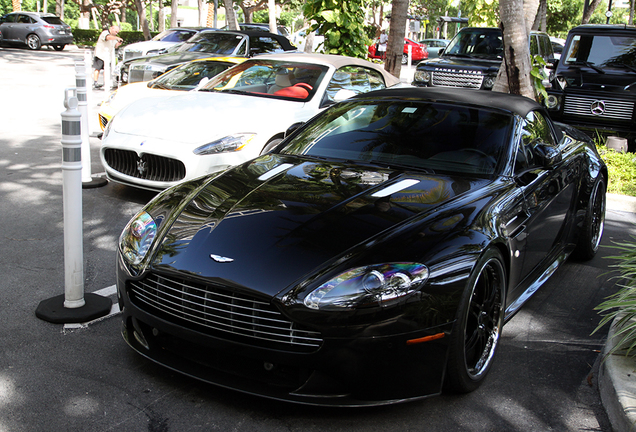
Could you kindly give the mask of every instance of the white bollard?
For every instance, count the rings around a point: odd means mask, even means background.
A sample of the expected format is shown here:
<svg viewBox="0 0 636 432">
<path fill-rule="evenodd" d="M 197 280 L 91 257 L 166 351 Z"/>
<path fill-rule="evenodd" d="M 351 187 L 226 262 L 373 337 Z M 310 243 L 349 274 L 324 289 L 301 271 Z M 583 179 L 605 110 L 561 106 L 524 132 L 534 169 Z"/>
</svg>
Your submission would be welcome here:
<svg viewBox="0 0 636 432">
<path fill-rule="evenodd" d="M 65 295 L 64 308 L 78 308 L 84 306 L 84 277 L 83 266 L 82 187 L 82 181 L 81 177 L 82 165 L 81 113 L 77 110 L 78 104 L 77 97 L 68 95 L 76 89 L 65 89 L 64 106 L 68 109 L 62 113 L 62 136 L 63 156 L 62 160 L 63 180 L 64 240 L 65 280 Z"/>
<path fill-rule="evenodd" d="M 64 294 L 40 302 L 36 310 L 36 316 L 44 320 L 55 323 L 78 323 L 85 322 L 105 316 L 110 312 L 112 301 L 108 298 L 92 293 L 84 295 L 83 242 L 82 196 L 82 164 L 81 113 L 77 110 L 78 102 L 75 88 L 65 90 L 64 104 L 66 111 L 62 112 L 62 141 L 63 198 L 65 287 Z"/>
<path fill-rule="evenodd" d="M 92 181 L 91 174 L 91 165 L 90 144 L 88 126 L 89 121 L 88 116 L 87 89 L 87 80 L 85 64 L 82 61 L 75 64 L 78 109 L 81 115 L 81 136 L 82 144 L 81 148 L 82 170 L 82 183 Z"/>
</svg>

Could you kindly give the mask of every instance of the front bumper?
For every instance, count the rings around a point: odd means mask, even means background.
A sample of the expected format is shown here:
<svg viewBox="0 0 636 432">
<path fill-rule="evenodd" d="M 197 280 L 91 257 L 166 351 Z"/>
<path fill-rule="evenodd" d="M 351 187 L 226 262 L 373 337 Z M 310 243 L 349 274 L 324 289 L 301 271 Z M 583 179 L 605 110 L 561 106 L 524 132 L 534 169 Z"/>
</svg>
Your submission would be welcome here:
<svg viewBox="0 0 636 432">
<path fill-rule="evenodd" d="M 324 337 L 320 346 L 311 350 L 275 349 L 270 347 L 233 340 L 205 331 L 191 329 L 150 313 L 130 298 L 126 289 L 127 279 L 120 267 L 118 274 L 118 294 L 123 317 L 122 334 L 127 343 L 138 353 L 155 362 L 180 373 L 218 386 L 268 398 L 302 404 L 328 406 L 367 406 L 391 404 L 441 394 L 450 331 L 453 323 L 447 323 L 434 327 L 411 332 L 369 337 L 361 329 L 356 336 Z M 447 336 L 423 343 L 407 344 L 407 341 L 442 333 Z"/>
</svg>

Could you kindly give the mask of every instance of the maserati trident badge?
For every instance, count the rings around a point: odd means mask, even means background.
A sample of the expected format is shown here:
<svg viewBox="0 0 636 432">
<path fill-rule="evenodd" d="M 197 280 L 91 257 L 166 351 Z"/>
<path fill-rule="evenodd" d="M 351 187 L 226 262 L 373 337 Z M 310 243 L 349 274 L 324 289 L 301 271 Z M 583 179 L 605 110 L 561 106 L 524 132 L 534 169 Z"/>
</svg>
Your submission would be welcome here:
<svg viewBox="0 0 636 432">
<path fill-rule="evenodd" d="M 211 254 L 210 257 L 212 259 L 216 261 L 216 262 L 223 263 L 233 262 L 235 260 L 232 258 L 226 257 L 213 254 Z"/>
</svg>

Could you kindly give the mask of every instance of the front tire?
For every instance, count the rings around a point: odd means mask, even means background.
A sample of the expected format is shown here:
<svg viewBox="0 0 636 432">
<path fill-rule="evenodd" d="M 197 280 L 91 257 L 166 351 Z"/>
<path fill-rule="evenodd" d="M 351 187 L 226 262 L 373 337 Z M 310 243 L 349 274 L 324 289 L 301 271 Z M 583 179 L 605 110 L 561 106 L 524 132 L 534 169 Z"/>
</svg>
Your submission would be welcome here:
<svg viewBox="0 0 636 432">
<path fill-rule="evenodd" d="M 467 393 L 473 391 L 479 387 L 489 372 L 500 336 L 504 320 L 505 299 L 507 278 L 503 258 L 500 252 L 496 249 L 489 249 L 481 257 L 469 277 L 466 288 L 459 305 L 457 319 L 453 328 L 450 342 L 445 385 L 446 389 L 456 393 Z"/>
<path fill-rule="evenodd" d="M 62 51 L 65 47 L 65 45 L 63 44 L 61 45 L 53 45 L 54 50 L 58 51 Z"/>
<path fill-rule="evenodd" d="M 26 41 L 27 47 L 31 50 L 39 50 L 41 47 L 41 41 L 39 37 L 35 34 L 31 34 L 27 36 Z"/>
<path fill-rule="evenodd" d="M 578 240 L 574 253 L 575 258 L 584 261 L 591 260 L 596 254 L 599 248 L 604 228 L 606 201 L 606 188 L 604 179 L 601 176 L 594 186 L 589 201 L 582 232 Z"/>
</svg>

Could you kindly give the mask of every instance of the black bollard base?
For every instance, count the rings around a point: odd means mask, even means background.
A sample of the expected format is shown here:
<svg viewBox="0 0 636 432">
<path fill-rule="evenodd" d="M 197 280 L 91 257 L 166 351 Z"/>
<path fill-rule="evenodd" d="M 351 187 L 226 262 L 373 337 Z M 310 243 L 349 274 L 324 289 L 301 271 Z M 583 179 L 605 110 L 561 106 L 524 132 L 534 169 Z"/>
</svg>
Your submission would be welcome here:
<svg viewBox="0 0 636 432">
<path fill-rule="evenodd" d="M 105 186 L 108 182 L 109 181 L 105 178 L 101 177 L 92 177 L 91 180 L 92 181 L 82 182 L 82 188 L 85 189 L 95 188 Z"/>
<path fill-rule="evenodd" d="M 85 305 L 78 308 L 64 308 L 65 295 L 63 294 L 40 302 L 35 312 L 37 317 L 48 322 L 59 324 L 76 323 L 84 323 L 107 315 L 111 311 L 112 302 L 110 298 L 91 293 L 84 294 Z"/>
</svg>

